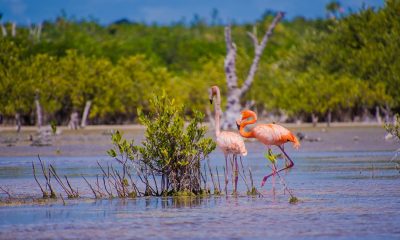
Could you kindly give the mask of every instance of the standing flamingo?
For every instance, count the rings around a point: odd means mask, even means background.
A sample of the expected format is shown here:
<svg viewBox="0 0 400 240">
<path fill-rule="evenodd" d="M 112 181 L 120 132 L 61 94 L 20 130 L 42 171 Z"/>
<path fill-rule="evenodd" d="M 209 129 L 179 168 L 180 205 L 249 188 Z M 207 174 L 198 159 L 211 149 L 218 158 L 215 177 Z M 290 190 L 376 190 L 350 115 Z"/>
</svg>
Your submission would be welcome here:
<svg viewBox="0 0 400 240">
<path fill-rule="evenodd" d="M 300 146 L 300 144 L 296 137 L 287 129 L 277 124 L 259 124 L 254 127 L 250 132 L 246 132 L 244 128 L 247 125 L 255 123 L 257 120 L 257 115 L 253 111 L 247 110 L 241 111 L 242 119 L 237 121 L 237 124 L 240 131 L 240 135 L 246 138 L 255 138 L 259 141 L 268 146 L 275 145 L 279 147 L 279 148 L 287 158 L 289 160 L 289 164 L 283 168 L 277 171 L 274 167 L 271 174 L 265 176 L 262 181 L 261 186 L 263 186 L 269 177 L 286 169 L 288 169 L 294 166 L 294 164 L 290 157 L 286 153 L 283 146 L 286 142 L 293 142 L 293 145 L 297 150 Z M 252 120 L 243 121 L 249 118 L 252 118 Z"/>
<path fill-rule="evenodd" d="M 238 176 L 238 172 L 237 155 L 247 156 L 247 151 L 244 142 L 242 138 L 239 134 L 233 132 L 225 131 L 220 131 L 220 115 L 221 111 L 220 106 L 221 102 L 220 93 L 218 86 L 212 86 L 209 91 L 209 98 L 211 105 L 213 102 L 213 98 L 216 97 L 216 102 L 214 107 L 215 111 L 215 132 L 217 140 L 217 144 L 224 154 L 226 166 L 225 185 L 226 187 L 228 183 L 228 162 L 227 160 L 230 154 L 234 160 L 235 164 L 235 187 L 234 192 L 236 193 L 237 188 Z M 227 194 L 227 190 L 225 186 L 225 190 Z"/>
</svg>

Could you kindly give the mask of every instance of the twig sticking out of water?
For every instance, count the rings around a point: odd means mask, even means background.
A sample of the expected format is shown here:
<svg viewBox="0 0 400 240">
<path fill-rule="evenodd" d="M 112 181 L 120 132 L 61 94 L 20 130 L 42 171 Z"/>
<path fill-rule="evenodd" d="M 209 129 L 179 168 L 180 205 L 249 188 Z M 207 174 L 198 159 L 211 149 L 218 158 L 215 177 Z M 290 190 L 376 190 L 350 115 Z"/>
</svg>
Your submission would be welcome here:
<svg viewBox="0 0 400 240">
<path fill-rule="evenodd" d="M 63 189 L 67 195 L 70 199 L 74 198 L 78 198 L 79 196 L 78 190 L 74 190 L 68 180 L 67 176 L 64 176 L 66 180 L 66 186 L 64 183 L 58 175 L 55 168 L 50 163 L 49 168 L 49 175 L 51 173 L 59 184 Z"/>
<path fill-rule="evenodd" d="M 44 190 L 37 178 L 36 173 L 35 166 L 32 160 L 32 166 L 34 178 L 40 189 L 42 193 L 43 197 L 44 198 L 48 198 L 48 196 L 49 196 L 47 191 Z"/>
<path fill-rule="evenodd" d="M 227 181 L 225 181 L 225 185 L 224 188 L 226 197 L 228 195 L 227 186 Z M 227 179 L 227 170 L 224 165 L 223 167 L 225 179 Z"/>
<path fill-rule="evenodd" d="M 99 183 L 99 179 L 97 174 L 97 181 L 96 183 L 97 189 L 94 189 L 94 188 L 89 182 L 83 175 L 81 175 L 82 177 L 88 185 L 94 195 L 94 196 L 96 199 L 101 198 L 107 195 L 103 193 L 100 188 Z"/>
<path fill-rule="evenodd" d="M 218 168 L 216 165 L 215 169 L 216 169 L 218 184 L 219 194 L 221 194 L 221 188 L 219 175 Z"/>
<path fill-rule="evenodd" d="M 214 194 L 218 195 L 220 194 L 220 190 L 216 184 L 215 182 L 213 173 L 211 168 L 209 159 L 207 159 L 207 163 L 210 174 L 210 175 L 214 189 Z"/>
<path fill-rule="evenodd" d="M 245 184 L 245 185 L 248 193 L 250 191 L 249 186 L 247 180 L 247 179 L 244 168 L 243 162 L 241 156 L 239 157 L 242 170 L 242 174 L 241 175 L 239 171 L 239 174 L 243 180 Z"/>
<path fill-rule="evenodd" d="M 288 192 L 290 196 L 289 203 L 294 204 L 298 202 L 298 198 L 294 196 L 294 195 L 290 189 L 288 188 L 286 183 L 282 177 L 280 175 L 278 171 L 276 171 L 276 167 L 274 163 L 274 168 L 275 169 L 271 168 L 273 170 L 274 174 L 275 174 L 279 177 L 280 183 L 284 186 L 284 190 Z"/>
<path fill-rule="evenodd" d="M 61 199 L 62 199 L 63 205 L 66 206 L 66 203 L 61 193 L 59 194 Z"/>
<path fill-rule="evenodd" d="M 6 194 L 7 194 L 9 199 L 13 198 L 12 197 L 12 196 L 9 190 L 7 188 L 7 190 L 1 186 L 0 185 L 0 190 Z"/>
<path fill-rule="evenodd" d="M 56 194 L 51 184 L 51 176 L 50 172 L 43 162 L 42 161 L 39 155 L 38 156 L 39 162 L 40 162 L 43 175 L 45 177 L 46 183 L 46 190 L 43 188 L 37 178 L 36 173 L 35 166 L 33 162 L 32 163 L 33 172 L 35 180 L 39 186 L 42 192 L 43 196 L 43 198 L 57 198 Z M 51 190 L 50 191 L 50 195 L 48 194 L 47 189 Z"/>
</svg>

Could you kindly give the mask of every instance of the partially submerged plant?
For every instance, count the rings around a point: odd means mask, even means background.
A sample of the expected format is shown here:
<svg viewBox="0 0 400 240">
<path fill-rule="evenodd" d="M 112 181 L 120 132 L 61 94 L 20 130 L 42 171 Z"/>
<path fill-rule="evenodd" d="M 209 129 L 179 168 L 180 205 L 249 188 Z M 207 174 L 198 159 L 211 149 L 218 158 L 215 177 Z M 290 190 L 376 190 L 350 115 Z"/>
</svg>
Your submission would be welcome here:
<svg viewBox="0 0 400 240">
<path fill-rule="evenodd" d="M 114 148 L 108 151 L 108 154 L 119 162 L 127 165 L 126 159 L 130 159 L 129 163 L 135 169 L 139 179 L 146 188 L 141 194 L 146 195 L 160 196 L 164 195 L 185 195 L 189 192 L 193 194 L 205 194 L 201 186 L 201 161 L 205 159 L 215 149 L 216 145 L 211 138 L 205 138 L 207 127 L 200 125 L 204 116 L 200 112 L 194 111 L 194 117 L 188 120 L 188 124 L 185 129 L 185 122 L 183 118 L 183 107 L 176 104 L 173 98 L 171 101 L 164 93 L 160 96 L 155 96 L 150 102 L 150 111 L 146 113 L 140 109 L 138 109 L 139 122 L 146 127 L 145 138 L 141 145 L 134 145 L 133 141 L 129 142 L 122 138 L 121 134 L 117 132 L 112 136 L 113 140 Z"/>
<path fill-rule="evenodd" d="M 282 154 L 274 154 L 270 148 L 269 147 L 267 154 L 266 152 L 265 157 L 272 163 L 272 167 L 271 168 L 273 172 L 272 174 L 273 178 L 276 174 L 279 178 L 280 182 L 283 186 L 284 187 L 284 191 L 289 193 L 290 196 L 289 201 L 290 204 L 295 204 L 299 202 L 299 199 L 296 197 L 294 195 L 290 189 L 288 188 L 286 183 L 277 170 L 276 164 L 278 159 L 283 157 Z"/>
<path fill-rule="evenodd" d="M 396 139 L 396 141 L 400 142 L 400 115 L 398 114 L 397 113 L 394 117 L 394 119 L 393 123 L 386 123 L 384 127 L 388 133 L 389 134 Z M 395 155 L 393 156 L 392 160 L 396 160 L 400 154 L 400 148 L 395 151 Z M 396 162 L 396 169 L 400 170 L 400 163 L 398 162 Z"/>
</svg>

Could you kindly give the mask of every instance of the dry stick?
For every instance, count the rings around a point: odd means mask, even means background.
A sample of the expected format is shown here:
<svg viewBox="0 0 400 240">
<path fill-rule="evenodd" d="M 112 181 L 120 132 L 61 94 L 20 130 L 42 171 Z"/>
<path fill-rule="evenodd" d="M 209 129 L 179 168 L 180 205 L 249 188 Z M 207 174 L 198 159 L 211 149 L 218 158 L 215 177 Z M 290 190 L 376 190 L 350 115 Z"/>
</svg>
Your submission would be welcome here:
<svg viewBox="0 0 400 240">
<path fill-rule="evenodd" d="M 76 191 L 73 189 L 66 175 L 64 175 L 65 178 L 68 186 L 73 194 L 74 199 L 75 198 L 79 197 L 78 189 L 77 187 Z"/>
<path fill-rule="evenodd" d="M 152 176 L 155 186 L 157 194 L 158 196 L 159 194 L 158 186 L 154 173 L 154 171 L 151 171 Z"/>
<path fill-rule="evenodd" d="M 50 163 L 49 170 L 49 174 L 51 173 L 55 178 L 56 180 L 66 193 L 68 197 L 68 198 L 72 198 L 73 197 L 73 193 L 68 190 L 68 188 L 67 188 L 59 177 L 57 173 L 56 172 L 56 171 L 52 165 Z"/>
<path fill-rule="evenodd" d="M 107 165 L 108 169 L 108 174 L 97 160 L 97 163 L 101 170 L 103 174 L 103 183 L 105 190 L 111 199 L 112 198 L 114 197 L 112 193 L 111 183 L 109 171 L 109 167 Z M 108 186 L 110 190 L 110 192 L 107 188 L 106 182 L 105 178 L 107 178 Z"/>
<path fill-rule="evenodd" d="M 204 175 L 205 175 L 203 179 L 204 181 L 204 188 L 205 190 L 210 189 L 208 187 L 207 180 L 208 178 L 206 169 L 206 165 L 203 165 L 204 171 Z"/>
<path fill-rule="evenodd" d="M 120 197 L 124 196 L 123 195 L 123 189 L 122 190 L 117 178 L 118 176 L 116 174 L 114 169 L 112 165 L 110 166 L 111 170 L 110 175 L 114 181 L 113 183 L 115 190 L 116 188 L 117 194 Z M 123 188 L 123 185 L 122 187 Z"/>
<path fill-rule="evenodd" d="M 216 165 L 215 169 L 216 168 L 217 177 L 218 183 L 219 192 L 221 192 L 220 178 L 219 177 L 218 167 Z"/>
<path fill-rule="evenodd" d="M 278 171 L 275 170 L 275 171 L 276 173 L 274 174 L 278 175 L 279 179 L 280 179 L 280 183 L 284 186 L 284 188 L 289 194 L 293 199 L 294 196 L 291 192 L 291 191 L 287 186 L 286 182 L 284 180 L 280 175 Z M 270 167 L 273 172 L 274 170 L 275 169 L 273 169 L 269 166 Z"/>
<path fill-rule="evenodd" d="M 61 193 L 59 194 L 61 199 L 62 199 L 64 207 L 66 204 L 66 203 Z"/>
<path fill-rule="evenodd" d="M 225 180 L 225 189 L 226 197 L 228 195 L 227 188 L 227 183 Z M 227 178 L 227 174 L 225 166 L 223 166 L 224 173 L 225 177 L 226 180 Z"/>
<path fill-rule="evenodd" d="M 43 195 L 43 198 L 47 198 L 48 197 L 48 193 L 43 189 L 40 183 L 37 178 L 36 173 L 35 166 L 32 160 L 32 166 L 34 178 L 36 182 L 40 188 Z"/>
<path fill-rule="evenodd" d="M 104 175 L 103 176 L 103 182 L 105 190 L 109 196 L 110 198 L 114 198 L 113 197 L 112 191 L 110 186 L 109 185 L 110 189 L 110 193 L 108 190 L 106 184 L 106 180 L 104 179 L 108 176 Z"/>
<path fill-rule="evenodd" d="M 9 199 L 13 198 L 12 197 L 9 191 L 10 190 L 7 190 L 0 186 L 0 190 L 2 191 L 6 194 L 7 194 Z"/>
<path fill-rule="evenodd" d="M 133 185 L 134 190 L 137 194 L 138 196 L 140 194 L 139 190 L 134 182 L 130 172 L 128 171 L 127 170 L 127 174 L 131 182 L 132 187 Z"/>
<path fill-rule="evenodd" d="M 50 171 L 47 171 L 46 173 L 46 168 L 39 155 L 38 154 L 38 158 L 40 162 L 43 174 L 46 180 L 46 184 L 50 190 L 50 198 L 56 198 L 56 194 L 52 186 L 51 185 L 51 178 Z"/>
<path fill-rule="evenodd" d="M 88 185 L 93 193 L 95 198 L 98 198 L 97 194 L 96 193 L 96 192 L 92 186 L 88 181 L 83 175 L 81 175 L 82 177 Z"/>
<path fill-rule="evenodd" d="M 96 181 L 97 191 L 100 195 L 100 197 L 102 197 L 106 195 L 101 189 L 99 181 L 99 176 L 97 173 L 96 177 Z"/>
<path fill-rule="evenodd" d="M 251 183 L 251 189 L 255 189 L 256 193 L 260 196 L 263 197 L 263 194 L 260 192 L 258 190 L 254 185 L 254 183 L 252 173 L 250 166 L 249 169 L 249 175 Z"/>
<path fill-rule="evenodd" d="M 219 192 L 219 188 L 218 190 L 217 187 L 215 183 L 214 178 L 211 167 L 209 161 L 209 159 L 207 159 L 207 163 L 210 174 L 210 175 L 214 189 L 214 194 L 216 190 Z"/>
<path fill-rule="evenodd" d="M 244 168 L 243 162 L 241 156 L 239 157 L 240 161 L 242 170 L 242 174 L 241 175 L 239 171 L 238 170 L 239 174 L 244 181 L 247 189 L 247 191 L 249 191 L 249 187 L 247 182 L 245 173 Z"/>
<path fill-rule="evenodd" d="M 118 181 L 117 182 L 121 189 L 122 189 L 122 193 L 123 197 L 126 197 L 127 195 L 126 187 L 124 181 L 123 177 L 120 174 L 117 170 L 114 170 L 116 176 Z"/>
</svg>

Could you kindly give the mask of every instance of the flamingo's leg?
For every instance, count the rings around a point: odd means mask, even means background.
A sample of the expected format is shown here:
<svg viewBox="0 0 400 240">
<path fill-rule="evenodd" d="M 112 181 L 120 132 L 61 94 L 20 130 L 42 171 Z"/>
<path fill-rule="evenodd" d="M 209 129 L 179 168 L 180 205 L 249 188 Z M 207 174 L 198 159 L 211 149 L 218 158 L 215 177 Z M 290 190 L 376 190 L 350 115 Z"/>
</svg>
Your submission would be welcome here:
<svg viewBox="0 0 400 240">
<path fill-rule="evenodd" d="M 265 183 L 269 177 L 286 169 L 292 168 L 294 165 L 294 163 L 284 150 L 282 147 L 283 146 L 278 146 L 282 152 L 286 157 L 289 161 L 289 165 L 288 165 L 285 167 L 277 171 L 274 171 L 270 174 L 264 177 L 262 181 L 261 186 L 264 186 Z"/>
<path fill-rule="evenodd" d="M 225 164 L 226 162 L 225 171 L 225 192 L 227 196 L 227 187 L 229 182 L 228 175 L 228 162 L 227 158 L 228 160 L 228 155 L 226 154 L 224 154 L 225 158 Z"/>
<path fill-rule="evenodd" d="M 272 188 L 271 190 L 274 197 L 275 195 L 275 176 L 276 170 L 277 168 L 275 163 L 273 163 L 272 168 L 273 172 L 272 173 Z"/>
<path fill-rule="evenodd" d="M 235 180 L 235 186 L 234 191 L 236 194 L 237 190 L 238 176 L 238 166 L 237 159 L 237 155 L 234 155 L 235 169 L 235 174 L 234 172 Z"/>
</svg>

